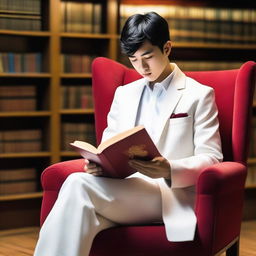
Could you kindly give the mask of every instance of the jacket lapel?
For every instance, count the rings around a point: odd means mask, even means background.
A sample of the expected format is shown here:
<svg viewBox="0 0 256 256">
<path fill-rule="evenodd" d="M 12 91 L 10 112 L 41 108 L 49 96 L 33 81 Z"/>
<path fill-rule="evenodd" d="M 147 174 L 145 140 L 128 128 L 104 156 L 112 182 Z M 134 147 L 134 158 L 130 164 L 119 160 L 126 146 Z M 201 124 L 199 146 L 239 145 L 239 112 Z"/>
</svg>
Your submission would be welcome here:
<svg viewBox="0 0 256 256">
<path fill-rule="evenodd" d="M 180 70 L 176 64 L 172 63 L 171 65 L 174 65 L 174 75 L 166 93 L 166 95 L 164 99 L 163 100 L 163 105 L 167 107 L 164 110 L 161 114 L 162 117 L 160 123 L 156 124 L 158 127 L 158 131 L 159 131 L 156 137 L 156 143 L 158 143 L 160 139 L 163 132 L 165 126 L 170 117 L 181 98 L 183 93 L 183 89 L 185 89 L 186 79 L 186 77 L 184 73 Z"/>
<path fill-rule="evenodd" d="M 174 67 L 174 75 L 166 93 L 166 95 L 163 101 L 164 106 L 166 106 L 165 110 L 161 114 L 161 121 L 156 124 L 152 124 L 158 126 L 158 133 L 155 140 L 156 144 L 158 143 L 161 137 L 164 128 L 166 123 L 169 119 L 174 110 L 178 103 L 181 98 L 184 88 L 185 90 L 186 77 L 184 73 L 180 70 L 176 64 L 172 63 Z M 120 131 L 123 131 L 134 127 L 135 125 L 137 114 L 138 109 L 144 87 L 146 84 L 144 77 L 134 82 L 131 86 L 131 90 L 124 95 L 122 100 L 123 104 L 122 103 L 123 109 L 122 113 L 126 113 L 126 115 L 121 116 Z"/>
</svg>

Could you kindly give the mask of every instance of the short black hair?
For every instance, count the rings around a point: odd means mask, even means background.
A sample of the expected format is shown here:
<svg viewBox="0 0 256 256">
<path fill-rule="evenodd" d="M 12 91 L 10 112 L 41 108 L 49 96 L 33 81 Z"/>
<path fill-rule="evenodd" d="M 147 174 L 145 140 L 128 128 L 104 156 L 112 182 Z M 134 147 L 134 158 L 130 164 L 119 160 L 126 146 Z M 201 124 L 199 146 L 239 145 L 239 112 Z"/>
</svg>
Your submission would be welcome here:
<svg viewBox="0 0 256 256">
<path fill-rule="evenodd" d="M 136 14 L 129 17 L 126 22 L 122 30 L 121 35 L 120 43 L 122 52 L 129 56 L 133 55 L 141 46 L 147 39 L 151 44 L 159 47 L 161 51 L 163 51 L 163 47 L 166 42 L 170 40 L 169 27 L 167 21 L 162 17 L 158 14 L 154 12 L 149 12 L 145 14 Z"/>
</svg>

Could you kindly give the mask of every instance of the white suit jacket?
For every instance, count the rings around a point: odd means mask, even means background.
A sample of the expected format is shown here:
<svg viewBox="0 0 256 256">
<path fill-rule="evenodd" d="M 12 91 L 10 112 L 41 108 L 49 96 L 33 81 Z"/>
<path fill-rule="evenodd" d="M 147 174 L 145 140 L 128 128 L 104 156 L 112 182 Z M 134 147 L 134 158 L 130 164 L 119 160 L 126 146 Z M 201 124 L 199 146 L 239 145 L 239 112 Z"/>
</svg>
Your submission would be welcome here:
<svg viewBox="0 0 256 256">
<path fill-rule="evenodd" d="M 168 241 L 188 241 L 193 240 L 196 227 L 196 217 L 194 212 L 195 186 L 201 171 L 206 167 L 222 161 L 221 142 L 219 132 L 219 125 L 217 117 L 218 113 L 216 107 L 213 88 L 203 85 L 188 77 L 178 68 L 176 64 L 171 63 L 174 67 L 174 75 L 164 100 L 166 106 L 165 111 L 161 113 L 161 122 L 152 124 L 158 126 L 158 136 L 156 140 L 156 145 L 160 153 L 169 161 L 171 168 L 171 182 L 170 184 L 162 178 L 154 180 L 158 182 L 161 191 L 162 201 L 162 212 Z M 117 88 L 108 117 L 108 125 L 103 134 L 102 141 L 130 128 L 134 127 L 141 96 L 146 82 L 144 78 Z M 187 113 L 188 117 L 170 118 L 172 113 Z M 132 177 L 140 177 L 148 180 L 151 179 L 139 173 L 135 173 Z"/>
</svg>

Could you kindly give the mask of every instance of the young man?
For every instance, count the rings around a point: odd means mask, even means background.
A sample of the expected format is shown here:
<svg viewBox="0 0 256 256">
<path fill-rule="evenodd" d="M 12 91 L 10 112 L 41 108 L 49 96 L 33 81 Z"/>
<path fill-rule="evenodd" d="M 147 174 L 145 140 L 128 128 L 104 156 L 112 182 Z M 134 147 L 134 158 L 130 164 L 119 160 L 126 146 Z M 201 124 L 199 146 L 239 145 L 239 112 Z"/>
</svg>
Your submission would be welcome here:
<svg viewBox="0 0 256 256">
<path fill-rule="evenodd" d="M 58 199 L 42 227 L 35 253 L 36 256 L 84 256 L 89 255 L 91 245 L 95 236 L 99 231 L 117 225 L 150 223 L 164 221 L 168 241 L 186 241 L 193 240 L 196 226 L 196 217 L 194 213 L 195 185 L 200 172 L 206 167 L 222 161 L 221 144 L 218 128 L 217 111 L 214 99 L 214 93 L 212 88 L 200 84 L 194 80 L 185 76 L 175 64 L 169 62 L 171 47 L 168 24 L 161 16 L 153 12 L 142 15 L 134 15 L 127 20 L 121 35 L 121 46 L 123 51 L 129 58 L 136 71 L 141 74 L 143 78 L 130 84 L 119 87 L 116 91 L 108 118 L 108 125 L 103 134 L 103 141 L 136 125 L 144 125 L 158 148 L 162 156 L 149 161 L 130 160 L 130 165 L 138 172 L 125 179 L 114 179 L 101 177 L 101 168 L 86 160 L 85 173 L 75 173 L 69 176 L 61 188 Z"/>
</svg>

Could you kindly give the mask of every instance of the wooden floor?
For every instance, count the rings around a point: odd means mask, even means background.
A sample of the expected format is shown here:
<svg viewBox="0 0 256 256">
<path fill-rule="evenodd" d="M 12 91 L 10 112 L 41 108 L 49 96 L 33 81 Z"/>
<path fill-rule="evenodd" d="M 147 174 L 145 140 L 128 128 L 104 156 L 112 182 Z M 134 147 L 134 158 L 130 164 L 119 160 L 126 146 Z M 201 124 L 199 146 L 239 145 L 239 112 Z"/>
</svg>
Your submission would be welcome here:
<svg viewBox="0 0 256 256">
<path fill-rule="evenodd" d="M 0 231 L 0 256 L 32 256 L 37 238 L 39 229 L 35 227 L 30 227 L 32 228 L 27 228 L 15 230 L 5 231 Z M 256 221 L 249 221 L 247 222 L 243 222 L 242 227 L 240 245 L 240 256 L 256 256 Z"/>
</svg>

